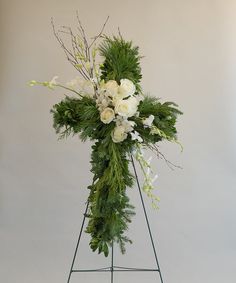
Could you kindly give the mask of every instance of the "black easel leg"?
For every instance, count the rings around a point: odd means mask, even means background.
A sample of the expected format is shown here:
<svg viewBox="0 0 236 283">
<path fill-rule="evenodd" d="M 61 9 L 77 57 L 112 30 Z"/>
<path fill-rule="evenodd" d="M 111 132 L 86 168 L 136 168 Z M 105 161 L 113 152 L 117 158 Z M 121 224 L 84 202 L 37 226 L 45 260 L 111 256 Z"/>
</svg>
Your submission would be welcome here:
<svg viewBox="0 0 236 283">
<path fill-rule="evenodd" d="M 144 213 L 148 229 L 153 249 L 156 262 L 160 277 L 161 283 L 163 283 L 163 280 L 159 264 L 155 247 L 154 243 L 150 226 L 146 210 L 144 202 L 140 185 L 138 178 L 138 177 L 134 161 L 132 154 L 131 153 L 131 157 L 132 165 L 134 170 L 135 176 L 137 183 L 140 196 Z"/>
<path fill-rule="evenodd" d="M 111 283 L 113 283 L 114 268 L 114 244 L 112 241 L 111 254 Z"/>
<path fill-rule="evenodd" d="M 73 272 L 73 268 L 77 253 L 78 249 L 82 234 L 85 222 L 86 216 L 88 209 L 89 203 L 87 202 L 86 208 L 85 210 L 83 219 L 80 231 L 78 240 L 76 246 L 76 247 L 73 258 L 70 270 L 69 275 L 67 282 L 68 283 L 70 282 L 71 275 Z"/>
</svg>

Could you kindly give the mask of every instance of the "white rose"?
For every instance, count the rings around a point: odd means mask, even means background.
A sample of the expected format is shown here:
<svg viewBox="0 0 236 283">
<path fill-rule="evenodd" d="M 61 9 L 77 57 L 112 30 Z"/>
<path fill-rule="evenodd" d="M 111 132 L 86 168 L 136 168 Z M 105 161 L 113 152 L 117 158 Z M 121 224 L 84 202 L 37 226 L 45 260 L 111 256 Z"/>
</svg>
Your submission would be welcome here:
<svg viewBox="0 0 236 283">
<path fill-rule="evenodd" d="M 136 89 L 134 83 L 131 81 L 127 79 L 121 79 L 120 81 L 120 85 L 118 89 L 118 91 L 119 95 L 123 98 L 130 96 L 131 96 L 135 93 Z"/>
<path fill-rule="evenodd" d="M 101 121 L 105 124 L 109 124 L 115 117 L 115 114 L 113 109 L 108 107 L 106 108 L 101 112 L 100 117 Z"/>
<path fill-rule="evenodd" d="M 106 82 L 104 87 L 107 92 L 107 94 L 113 97 L 117 95 L 118 91 L 118 87 L 119 87 L 118 83 L 114 80 L 108 80 L 110 81 Z"/>
<path fill-rule="evenodd" d="M 112 134 L 112 139 L 114 143 L 118 143 L 123 141 L 127 138 L 127 134 L 125 130 L 125 127 L 123 126 L 116 126 L 113 131 Z"/>
<path fill-rule="evenodd" d="M 115 105 L 123 99 L 123 97 L 118 91 L 117 95 L 116 95 L 112 98 L 112 102 L 113 106 L 117 106 Z"/>
<path fill-rule="evenodd" d="M 135 97 L 131 97 L 125 100 L 121 100 L 117 101 L 117 102 L 115 106 L 115 112 L 121 116 L 126 117 L 130 117 L 134 116 L 134 115 L 137 111 L 138 103 L 139 103 L 137 99 Z"/>
</svg>

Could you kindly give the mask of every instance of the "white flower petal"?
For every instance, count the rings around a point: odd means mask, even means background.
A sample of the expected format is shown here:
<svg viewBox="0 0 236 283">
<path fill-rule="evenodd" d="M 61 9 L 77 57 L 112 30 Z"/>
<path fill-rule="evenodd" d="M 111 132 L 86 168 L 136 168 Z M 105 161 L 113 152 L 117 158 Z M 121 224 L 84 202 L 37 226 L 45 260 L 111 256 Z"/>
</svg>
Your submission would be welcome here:
<svg viewBox="0 0 236 283">
<path fill-rule="evenodd" d="M 120 81 L 120 85 L 118 89 L 119 94 L 124 98 L 130 96 L 131 96 L 135 93 L 136 89 L 134 83 L 131 81 L 127 79 L 121 79 Z"/>
<path fill-rule="evenodd" d="M 144 126 L 151 127 L 151 126 L 153 122 L 155 117 L 153 116 L 155 115 L 150 115 L 149 117 L 143 120 L 143 122 Z"/>
<path fill-rule="evenodd" d="M 105 124 L 109 124 L 110 122 L 114 120 L 115 114 L 113 109 L 108 107 L 106 108 L 101 112 L 100 117 L 101 121 Z"/>
</svg>

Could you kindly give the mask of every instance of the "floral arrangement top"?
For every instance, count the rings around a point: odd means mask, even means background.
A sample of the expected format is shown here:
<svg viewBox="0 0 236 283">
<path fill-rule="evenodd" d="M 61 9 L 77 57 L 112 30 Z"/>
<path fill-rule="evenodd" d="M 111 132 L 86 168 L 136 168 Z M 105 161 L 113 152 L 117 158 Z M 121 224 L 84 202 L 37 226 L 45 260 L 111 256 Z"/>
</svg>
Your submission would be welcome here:
<svg viewBox="0 0 236 283">
<path fill-rule="evenodd" d="M 110 247 L 114 241 L 118 243 L 123 254 L 125 251 L 125 242 L 132 242 L 125 234 L 134 211 L 134 207 L 130 204 L 126 189 L 133 186 L 133 177 L 129 170 L 129 164 L 132 155 L 138 161 L 144 174 L 144 180 L 143 189 L 151 199 L 153 206 L 157 207 L 158 198 L 153 193 L 153 183 L 156 178 L 150 168 L 150 160 L 145 160 L 142 148 L 149 148 L 162 157 L 157 145 L 162 140 L 177 142 L 175 125 L 178 114 L 182 114 L 177 108 L 176 104 L 172 102 L 161 103 L 158 98 L 143 94 L 140 84 L 141 74 L 139 49 L 130 42 L 125 40 L 121 35 L 109 37 L 102 34 L 107 20 L 100 33 L 89 41 L 81 24 L 79 17 L 77 17 L 79 34 L 75 34 L 70 27 L 64 27 L 60 30 L 56 30 L 52 20 L 52 25 L 55 36 L 64 51 L 69 62 L 73 65 L 80 75 L 66 84 L 57 83 L 57 77 L 45 82 L 31 81 L 30 85 L 43 85 L 50 89 L 61 88 L 74 95 L 71 96 L 66 95 L 65 99 L 53 106 L 52 112 L 54 121 L 54 128 L 61 138 L 73 135 L 79 134 L 82 141 L 89 139 L 94 142 L 92 148 L 91 161 L 93 177 L 93 182 L 88 188 L 90 192 L 88 199 L 89 208 L 87 216 L 89 220 L 86 231 L 91 235 L 90 247 L 94 251 L 103 252 L 107 257 Z M 69 36 L 70 40 L 69 46 L 65 44 L 64 36 Z"/>
</svg>

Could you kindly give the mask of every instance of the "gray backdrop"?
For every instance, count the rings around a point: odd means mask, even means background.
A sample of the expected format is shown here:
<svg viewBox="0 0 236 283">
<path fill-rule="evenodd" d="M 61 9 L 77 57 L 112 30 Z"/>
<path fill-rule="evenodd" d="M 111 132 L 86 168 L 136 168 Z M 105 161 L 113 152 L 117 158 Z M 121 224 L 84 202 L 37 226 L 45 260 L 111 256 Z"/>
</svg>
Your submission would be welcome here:
<svg viewBox="0 0 236 283">
<path fill-rule="evenodd" d="M 153 166 L 159 175 L 156 192 L 161 198 L 160 211 L 153 211 L 145 197 L 165 283 L 223 283 L 234 283 L 236 279 L 235 270 L 236 233 L 235 216 L 235 175 L 236 149 L 235 112 L 236 108 L 235 85 L 236 58 L 235 53 L 236 2 L 232 0 L 191 0 L 101 1 L 23 0 L 1 0 L 0 9 L 1 47 L 0 92 L 0 255 L 0 281 L 6 283 L 62 283 L 66 280 L 88 193 L 86 187 L 91 183 L 90 164 L 90 143 L 82 144 L 77 137 L 58 142 L 52 126 L 52 118 L 49 112 L 50 108 L 63 97 L 63 92 L 58 91 L 52 92 L 43 88 L 29 88 L 26 84 L 30 79 L 47 80 L 57 74 L 62 82 L 77 76 L 76 71 L 67 62 L 62 51 L 53 37 L 49 18 L 53 16 L 58 24 L 75 25 L 75 10 L 79 9 L 83 23 L 90 37 L 98 32 L 107 15 L 111 17 L 106 30 L 108 34 L 116 33 L 118 25 L 125 38 L 133 40 L 145 57 L 142 61 L 143 77 L 142 84 L 144 90 L 165 100 L 176 100 L 185 114 L 178 122 L 179 137 L 184 146 L 182 155 L 176 145 L 162 144 L 161 149 L 168 159 L 184 167 L 180 170 L 171 171 L 162 160 L 153 159 Z M 136 205 L 137 213 L 129 232 L 134 241 L 133 246 L 128 246 L 126 256 L 122 256 L 115 249 L 115 263 L 120 265 L 154 267 L 154 260 L 136 189 L 129 192 L 132 202 Z M 81 267 L 100 267 L 109 265 L 108 260 L 91 253 L 88 248 L 88 237 L 84 236 L 80 251 Z M 118 274 L 114 282 L 156 282 L 157 274 Z M 74 275 L 72 282 L 109 282 L 108 276 L 103 274 L 93 275 Z"/>
</svg>

